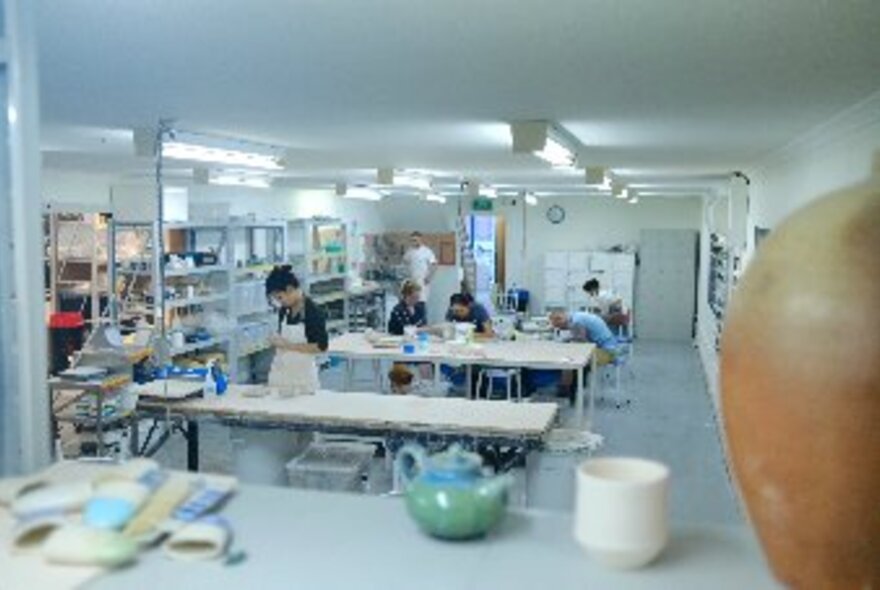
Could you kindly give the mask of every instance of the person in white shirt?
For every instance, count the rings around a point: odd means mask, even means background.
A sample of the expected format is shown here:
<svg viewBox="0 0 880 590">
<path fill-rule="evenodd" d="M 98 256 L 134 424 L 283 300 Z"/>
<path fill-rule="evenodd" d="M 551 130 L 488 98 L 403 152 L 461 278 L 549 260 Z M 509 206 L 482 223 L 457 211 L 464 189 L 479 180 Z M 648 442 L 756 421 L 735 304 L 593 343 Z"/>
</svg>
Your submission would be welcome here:
<svg viewBox="0 0 880 590">
<path fill-rule="evenodd" d="M 600 282 L 596 279 L 589 279 L 582 287 L 588 298 L 587 311 L 594 313 L 606 318 L 617 312 L 620 312 L 622 308 L 622 299 L 610 291 L 604 290 L 600 290 Z"/>
<path fill-rule="evenodd" d="M 408 274 L 407 278 L 412 280 L 421 287 L 421 301 L 427 302 L 429 298 L 429 287 L 437 268 L 437 259 L 433 251 L 424 244 L 421 232 L 413 231 L 410 237 L 410 247 L 405 254 L 403 260 Z"/>
</svg>

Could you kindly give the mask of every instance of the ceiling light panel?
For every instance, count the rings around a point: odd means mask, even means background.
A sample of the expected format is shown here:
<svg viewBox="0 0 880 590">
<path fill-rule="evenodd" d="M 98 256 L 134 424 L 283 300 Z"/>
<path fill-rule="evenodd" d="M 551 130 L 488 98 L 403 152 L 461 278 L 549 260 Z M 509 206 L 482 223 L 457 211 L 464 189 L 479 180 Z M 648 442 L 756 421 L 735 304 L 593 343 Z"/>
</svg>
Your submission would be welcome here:
<svg viewBox="0 0 880 590">
<path fill-rule="evenodd" d="M 579 143 L 575 137 L 558 125 L 547 121 L 527 121 L 511 123 L 510 128 L 514 153 L 531 153 L 550 164 L 553 168 L 566 169 L 573 169 L 576 163 L 576 155 Z"/>
<path fill-rule="evenodd" d="M 215 164 L 224 166 L 266 170 L 283 170 L 281 148 L 248 142 L 180 131 L 172 131 L 171 138 L 162 143 L 162 154 L 163 158 Z"/>
</svg>

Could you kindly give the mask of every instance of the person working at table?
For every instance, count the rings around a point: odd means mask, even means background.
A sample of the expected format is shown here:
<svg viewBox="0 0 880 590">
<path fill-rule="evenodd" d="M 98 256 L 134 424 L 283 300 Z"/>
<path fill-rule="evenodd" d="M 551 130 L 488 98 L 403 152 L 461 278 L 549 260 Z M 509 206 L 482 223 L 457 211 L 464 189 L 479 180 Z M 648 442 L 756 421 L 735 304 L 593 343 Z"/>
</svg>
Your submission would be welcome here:
<svg viewBox="0 0 880 590">
<path fill-rule="evenodd" d="M 597 364 L 602 365 L 612 363 L 620 351 L 618 341 L 606 323 L 599 315 L 588 312 L 581 312 L 569 313 L 565 311 L 553 311 L 549 319 L 552 326 L 559 330 L 567 330 L 571 332 L 573 340 L 589 342 L 596 346 L 597 354 Z"/>
<path fill-rule="evenodd" d="M 465 323 L 470 323 L 474 325 L 476 336 L 483 338 L 490 338 L 494 336 L 491 318 L 485 307 L 481 304 L 475 301 L 469 293 L 455 293 L 450 298 L 449 309 L 446 316 L 446 321 L 450 322 Z"/>
<path fill-rule="evenodd" d="M 407 327 L 413 327 L 420 331 L 427 331 L 427 324 L 425 304 L 421 299 L 421 287 L 415 280 L 405 279 L 401 285 L 399 302 L 392 309 L 387 330 L 389 334 L 399 336 L 404 335 Z M 389 373 L 389 379 L 392 386 L 392 391 L 396 393 L 405 393 L 413 382 L 414 376 L 411 370 L 412 365 L 401 363 L 394 363 Z M 421 379 L 430 379 L 432 375 L 432 366 L 426 362 L 417 365 Z"/>
<path fill-rule="evenodd" d="M 572 340 L 590 342 L 596 346 L 595 352 L 597 365 L 602 366 L 612 363 L 619 352 L 619 343 L 604 320 L 598 315 L 587 312 L 568 313 L 567 311 L 555 311 L 550 314 L 550 323 L 555 329 L 571 331 Z M 563 371 L 559 383 L 559 388 L 562 393 L 570 395 L 573 393 L 574 373 L 570 371 Z"/>
<path fill-rule="evenodd" d="M 327 351 L 329 341 L 324 314 L 311 299 L 304 294 L 299 281 L 289 265 L 275 267 L 266 278 L 265 288 L 268 299 L 278 308 L 278 334 L 270 337 L 270 344 L 276 348 L 276 354 L 269 377 L 269 386 L 286 387 L 291 383 L 281 382 L 288 380 L 293 376 L 298 380 L 297 387 L 304 390 L 316 391 L 318 387 L 318 372 L 314 356 Z"/>
<path fill-rule="evenodd" d="M 622 299 L 610 291 L 602 290 L 598 279 L 593 278 L 586 281 L 582 287 L 588 298 L 587 311 L 597 314 L 605 318 L 622 309 Z"/>
<path fill-rule="evenodd" d="M 425 303 L 421 300 L 422 288 L 419 283 L 411 279 L 405 279 L 401 285 L 399 301 L 392 310 L 388 325 L 388 333 L 394 335 L 404 335 L 406 327 L 411 326 L 418 328 L 424 328 L 427 323 Z"/>
</svg>

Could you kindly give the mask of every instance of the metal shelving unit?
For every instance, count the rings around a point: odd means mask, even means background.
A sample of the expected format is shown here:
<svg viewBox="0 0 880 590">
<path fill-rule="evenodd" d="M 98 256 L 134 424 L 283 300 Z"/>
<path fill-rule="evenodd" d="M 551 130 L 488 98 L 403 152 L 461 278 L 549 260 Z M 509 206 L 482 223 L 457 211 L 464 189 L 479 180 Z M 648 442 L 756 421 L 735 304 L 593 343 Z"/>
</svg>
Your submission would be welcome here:
<svg viewBox="0 0 880 590">
<path fill-rule="evenodd" d="M 70 305 L 75 305 L 93 325 L 99 321 L 108 297 L 109 284 L 108 275 L 108 245 L 110 229 L 104 215 L 97 213 L 68 213 L 49 210 L 44 218 L 46 226 L 47 292 L 50 311 L 73 311 Z"/>
<path fill-rule="evenodd" d="M 265 277 L 275 265 L 284 263 L 287 240 L 287 222 L 282 220 L 272 221 L 241 220 L 230 223 L 230 234 L 232 238 L 233 277 L 231 314 L 234 324 L 234 333 L 230 363 L 237 367 L 237 382 L 250 382 L 267 369 L 269 355 L 261 354 L 271 350 L 268 340 L 276 327 L 277 317 L 265 296 Z"/>
<path fill-rule="evenodd" d="M 348 329 L 349 306 L 348 285 L 348 272 L 349 266 L 347 224 L 340 219 L 334 218 L 310 218 L 294 220 L 288 223 L 287 231 L 288 257 L 309 296 L 325 312 L 328 331 L 340 334 Z"/>
<path fill-rule="evenodd" d="M 183 346 L 169 347 L 172 357 L 221 349 L 226 355 L 231 375 L 235 379 L 236 363 L 231 363 L 234 333 L 216 329 L 212 332 L 206 332 L 204 315 L 210 312 L 227 319 L 230 315 L 233 260 L 229 224 L 196 222 L 191 223 L 171 222 L 164 224 L 166 250 L 162 257 L 165 291 L 159 295 L 155 289 L 157 277 L 152 250 L 154 240 L 152 223 L 114 221 L 111 226 L 113 262 L 110 266 L 111 283 L 121 288 L 122 297 L 111 297 L 111 315 L 115 320 L 129 321 L 138 317 L 155 326 L 157 298 L 168 330 L 179 320 L 187 340 Z M 171 265 L 171 255 L 178 256 L 178 265 Z M 207 263 L 197 265 L 197 259 L 211 260 Z"/>
</svg>

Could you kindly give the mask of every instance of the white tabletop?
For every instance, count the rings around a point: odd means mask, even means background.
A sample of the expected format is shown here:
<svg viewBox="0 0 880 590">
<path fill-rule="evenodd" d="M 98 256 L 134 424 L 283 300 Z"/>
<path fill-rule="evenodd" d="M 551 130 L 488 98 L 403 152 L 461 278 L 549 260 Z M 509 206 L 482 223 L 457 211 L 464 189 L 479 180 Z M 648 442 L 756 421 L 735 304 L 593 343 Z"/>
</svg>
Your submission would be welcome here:
<svg viewBox="0 0 880 590">
<path fill-rule="evenodd" d="M 680 590 L 776 588 L 750 531 L 743 527 L 674 526 L 670 545 L 655 565 L 633 572 L 614 572 L 592 563 L 573 540 L 569 515 L 521 511 L 509 514 L 499 530 L 484 540 L 453 543 L 429 539 L 416 529 L 399 498 L 382 498 L 245 486 L 224 511 L 237 531 L 233 551 L 244 550 L 248 559 L 236 566 L 225 566 L 219 563 L 182 563 L 168 560 L 154 552 L 146 556 L 137 567 L 105 575 L 85 585 L 88 589 L 149 588 L 223 589 L 227 588 L 377 590 L 524 590 L 647 589 L 664 588 Z"/>
<path fill-rule="evenodd" d="M 400 360 L 411 362 L 442 362 L 452 364 L 476 364 L 500 367 L 523 367 L 552 370 L 569 370 L 587 367 L 595 346 L 589 343 L 566 343 L 538 340 L 502 341 L 491 341 L 479 342 L 469 346 L 456 346 L 446 342 L 431 341 L 427 351 L 405 354 L 398 347 L 390 348 L 377 348 L 371 344 L 363 333 L 347 333 L 332 339 L 329 346 L 328 355 L 348 358 Z"/>
<path fill-rule="evenodd" d="M 349 427 L 367 431 L 426 432 L 444 434 L 464 434 L 474 436 L 496 436 L 541 438 L 553 427 L 559 407 L 552 403 L 514 403 L 503 401 L 468 400 L 456 398 L 427 398 L 415 396 L 384 395 L 372 393 L 345 393 L 322 391 L 315 395 L 281 398 L 273 392 L 264 397 L 248 397 L 247 394 L 272 392 L 268 387 L 256 385 L 232 385 L 224 395 L 208 399 L 191 399 L 158 403 L 151 399 L 140 405 L 147 408 L 158 405 L 188 416 L 212 416 L 218 418 L 241 418 L 253 421 L 291 423 L 303 426 L 330 427 Z"/>
</svg>

